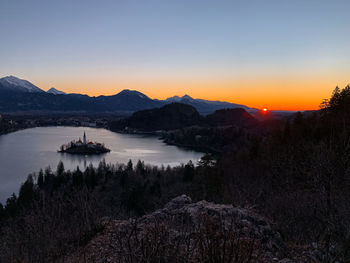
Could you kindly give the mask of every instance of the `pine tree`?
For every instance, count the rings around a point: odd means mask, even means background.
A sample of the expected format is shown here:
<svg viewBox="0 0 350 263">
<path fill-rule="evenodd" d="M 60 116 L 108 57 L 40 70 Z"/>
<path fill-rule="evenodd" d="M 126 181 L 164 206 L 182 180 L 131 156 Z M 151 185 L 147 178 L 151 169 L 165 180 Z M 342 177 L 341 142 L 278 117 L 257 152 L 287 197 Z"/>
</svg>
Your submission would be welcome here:
<svg viewBox="0 0 350 263">
<path fill-rule="evenodd" d="M 5 213 L 10 216 L 14 216 L 17 212 L 18 208 L 17 197 L 15 193 L 13 193 L 11 197 L 7 199 L 5 209 Z"/>
<path fill-rule="evenodd" d="M 18 201 L 20 204 L 25 206 L 27 205 L 33 200 L 34 196 L 34 184 L 32 175 L 29 175 L 27 179 L 24 184 L 20 187 Z"/>
<path fill-rule="evenodd" d="M 203 156 L 202 156 L 198 163 L 199 166 L 206 167 L 210 167 L 214 165 L 214 162 L 210 154 L 207 153 Z"/>
<path fill-rule="evenodd" d="M 195 171 L 194 166 L 191 160 L 185 165 L 184 170 L 183 180 L 187 182 L 190 181 L 192 181 L 194 176 Z"/>
<path fill-rule="evenodd" d="M 59 176 L 63 175 L 63 174 L 65 170 L 63 162 L 60 160 L 57 167 L 57 171 L 56 172 L 57 176 Z"/>
<path fill-rule="evenodd" d="M 126 170 L 128 171 L 132 171 L 133 169 L 133 163 L 131 159 L 130 159 L 127 164 Z"/>
<path fill-rule="evenodd" d="M 42 188 L 44 184 L 44 174 L 42 169 L 41 168 L 38 176 L 37 183 L 37 184 L 39 188 Z"/>
</svg>

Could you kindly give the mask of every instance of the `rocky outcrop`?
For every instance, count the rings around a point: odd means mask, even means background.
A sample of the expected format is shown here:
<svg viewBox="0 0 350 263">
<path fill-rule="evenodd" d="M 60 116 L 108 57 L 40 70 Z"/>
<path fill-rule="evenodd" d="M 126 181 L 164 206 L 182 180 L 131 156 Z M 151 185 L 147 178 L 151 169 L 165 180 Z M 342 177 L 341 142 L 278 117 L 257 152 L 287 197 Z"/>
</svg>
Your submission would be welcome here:
<svg viewBox="0 0 350 263">
<path fill-rule="evenodd" d="M 262 218 L 246 209 L 203 201 L 193 203 L 190 197 L 183 195 L 172 200 L 161 209 L 137 219 L 124 220 L 124 221 L 103 219 L 104 230 L 85 247 L 68 258 L 65 262 L 280 262 L 290 262 L 285 257 L 286 248 L 278 232 L 274 231 L 270 224 Z"/>
</svg>

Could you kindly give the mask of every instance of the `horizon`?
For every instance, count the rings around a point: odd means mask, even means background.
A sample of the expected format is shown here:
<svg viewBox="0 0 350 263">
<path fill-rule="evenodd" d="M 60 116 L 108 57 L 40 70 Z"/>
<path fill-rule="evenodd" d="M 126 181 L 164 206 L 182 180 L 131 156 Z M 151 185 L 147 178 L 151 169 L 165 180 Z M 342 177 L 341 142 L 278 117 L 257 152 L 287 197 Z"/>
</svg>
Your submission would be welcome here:
<svg viewBox="0 0 350 263">
<path fill-rule="evenodd" d="M 324 99 L 328 99 L 331 95 L 335 87 L 343 88 L 343 87 L 336 85 L 334 88 L 330 89 L 329 94 L 324 97 L 325 98 L 320 98 L 319 102 L 316 108 L 307 108 L 297 107 L 287 108 L 289 107 L 279 108 L 267 107 L 267 104 L 261 104 L 261 107 L 257 107 L 247 104 L 243 102 L 241 103 L 236 100 L 231 101 L 224 98 L 220 99 L 207 98 L 203 97 L 197 97 L 190 94 L 189 92 L 183 91 L 185 93 L 179 94 L 171 94 L 161 97 L 154 97 L 140 90 L 134 89 L 131 87 L 122 88 L 118 88 L 114 91 L 112 90 L 106 94 L 100 94 L 96 93 L 90 94 L 82 92 L 71 92 L 68 90 L 57 88 L 53 86 L 48 88 L 43 88 L 38 85 L 30 80 L 12 75 L 1 77 L 1 78 L 13 76 L 22 80 L 26 80 L 28 81 L 42 90 L 46 92 L 53 88 L 59 91 L 62 91 L 68 94 L 76 94 L 87 95 L 91 97 L 108 96 L 112 96 L 117 94 L 125 90 L 135 91 L 140 92 L 145 95 L 151 99 L 155 100 L 165 100 L 174 97 L 178 97 L 189 96 L 194 99 L 201 99 L 211 101 L 217 101 L 226 102 L 243 105 L 248 107 L 262 110 L 262 109 L 266 108 L 270 111 L 306 111 L 319 110 L 321 104 Z M 350 84 L 346 84 L 345 86 Z"/>
<path fill-rule="evenodd" d="M 201 97 L 195 97 L 188 93 L 183 93 L 182 95 L 176 94 L 175 94 L 161 98 L 157 97 L 152 97 L 148 95 L 148 94 L 138 90 L 130 88 L 119 89 L 109 94 L 100 94 L 92 95 L 84 93 L 82 93 L 68 92 L 64 90 L 58 89 L 56 87 L 52 87 L 45 89 L 42 88 L 31 81 L 23 78 L 12 75 L 7 75 L 9 76 L 0 77 L 1 80 L 1 78 L 10 77 L 14 77 L 19 79 L 28 81 L 45 92 L 48 92 L 51 88 L 55 89 L 59 91 L 62 91 L 68 94 L 76 94 L 87 95 L 91 97 L 107 96 L 111 96 L 116 95 L 125 90 L 131 91 L 135 91 L 140 92 L 148 97 L 153 100 L 165 100 L 174 97 L 181 97 L 188 96 L 192 98 L 193 99 L 200 99 L 209 101 L 230 102 L 228 103 L 238 104 L 249 107 L 249 108 L 262 110 L 267 109 L 270 111 L 290 111 L 292 112 L 303 111 L 318 110 L 320 105 L 321 105 L 321 101 L 318 105 L 318 108 L 314 109 L 291 109 L 281 108 L 283 109 L 276 108 L 272 108 L 264 106 L 260 108 L 256 107 L 246 104 L 242 103 L 238 103 L 235 101 L 229 101 L 224 99 L 220 100 L 214 99 L 209 99 Z M 332 89 L 331 93 L 334 90 Z"/>
<path fill-rule="evenodd" d="M 31 2 L 10 1 L 3 3 L 0 12 L 0 28 L 5 36 L 0 45 L 3 54 L 0 69 L 3 75 L 13 75 L 31 82 L 45 91 L 53 87 L 64 92 L 86 94 L 90 96 L 113 95 L 125 89 L 136 90 L 152 98 L 163 99 L 187 94 L 194 98 L 225 101 L 260 109 L 266 107 L 272 110 L 317 110 L 323 99 L 329 98 L 336 85 L 342 88 L 350 83 L 350 35 L 350 17 L 346 14 L 350 7 L 350 2 L 338 1 L 330 3 L 323 1 L 272 1 L 243 3 L 234 1 L 208 1 L 178 2 L 153 0 L 148 2 L 106 1 L 98 2 L 84 1 L 48 3 L 36 0 Z"/>
</svg>

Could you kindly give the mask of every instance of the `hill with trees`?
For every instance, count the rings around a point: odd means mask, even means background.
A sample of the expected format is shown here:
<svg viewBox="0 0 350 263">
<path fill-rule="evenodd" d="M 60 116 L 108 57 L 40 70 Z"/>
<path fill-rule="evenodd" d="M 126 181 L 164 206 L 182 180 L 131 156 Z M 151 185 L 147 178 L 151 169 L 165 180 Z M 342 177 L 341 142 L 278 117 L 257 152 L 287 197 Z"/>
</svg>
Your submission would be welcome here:
<svg viewBox="0 0 350 263">
<path fill-rule="evenodd" d="M 195 108 L 189 105 L 178 103 L 172 103 L 162 107 L 148 110 L 139 111 L 134 113 L 129 117 L 125 119 L 112 123 L 110 126 L 112 130 L 133 130 L 146 131 L 169 130 L 178 129 L 184 127 L 203 124 L 205 119 L 199 114 Z"/>
<path fill-rule="evenodd" d="M 243 109 L 239 108 L 235 109 L 228 109 L 218 110 L 211 114 L 206 116 L 201 116 L 197 110 L 192 106 L 186 104 L 173 102 L 175 103 L 168 104 L 163 107 L 140 111 L 133 113 L 130 117 L 110 123 L 110 129 L 119 131 L 152 132 L 162 130 L 166 131 L 180 129 L 193 126 L 204 127 L 215 127 L 226 126 L 245 127 L 247 128 L 256 126 L 260 123 L 256 119 Z"/>
</svg>

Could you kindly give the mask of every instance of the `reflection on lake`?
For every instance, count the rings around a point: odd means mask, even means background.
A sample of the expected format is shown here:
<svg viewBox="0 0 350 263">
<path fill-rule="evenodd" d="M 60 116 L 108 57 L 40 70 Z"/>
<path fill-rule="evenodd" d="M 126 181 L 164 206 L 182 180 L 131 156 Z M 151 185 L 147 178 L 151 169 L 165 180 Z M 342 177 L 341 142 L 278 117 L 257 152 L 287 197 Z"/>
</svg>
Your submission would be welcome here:
<svg viewBox="0 0 350 263">
<path fill-rule="evenodd" d="M 143 160 L 146 164 L 170 166 L 174 166 L 182 163 L 186 163 L 191 159 L 195 164 L 202 155 L 202 153 L 191 151 L 168 145 L 164 143 L 156 137 L 152 136 L 120 134 L 109 131 L 105 129 L 100 129 L 81 127 L 42 127 L 24 130 L 9 134 L 0 136 L 0 202 L 2 202 L 14 192 L 17 192 L 21 183 L 23 183 L 29 173 L 37 172 L 42 168 L 49 166 L 55 170 L 59 161 L 62 160 L 66 170 L 70 170 L 74 169 L 78 166 L 82 170 L 91 163 L 96 167 L 101 160 L 105 159 L 106 163 L 126 163 L 130 158 L 136 163 L 138 159 Z M 104 143 L 112 152 L 100 155 L 84 156 L 57 152 L 60 146 L 78 138 L 83 136 L 85 130 L 88 140 Z"/>
</svg>

